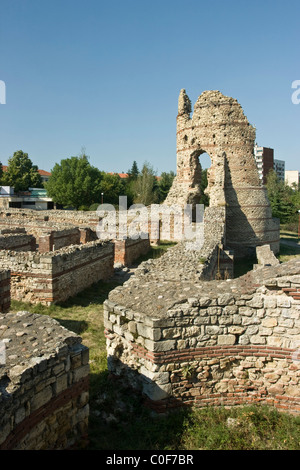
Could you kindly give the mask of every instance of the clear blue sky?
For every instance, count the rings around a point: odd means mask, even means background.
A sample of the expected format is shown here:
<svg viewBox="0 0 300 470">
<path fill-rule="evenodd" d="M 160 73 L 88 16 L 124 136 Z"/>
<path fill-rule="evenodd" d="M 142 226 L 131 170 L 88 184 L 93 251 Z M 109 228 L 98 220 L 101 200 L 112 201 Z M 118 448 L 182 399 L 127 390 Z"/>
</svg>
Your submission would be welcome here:
<svg viewBox="0 0 300 470">
<path fill-rule="evenodd" d="M 178 97 L 181 88 L 185 88 L 193 104 L 204 90 L 217 90 L 238 100 L 250 122 L 257 127 L 257 141 L 259 145 L 274 148 L 275 158 L 286 160 L 286 169 L 300 169 L 300 106 L 292 103 L 292 82 L 300 79 L 299 45 L 300 41 L 300 0 L 212 0 L 208 1 L 196 0 L 0 0 L 0 79 L 6 83 L 6 104 L 0 104 L 0 159 L 4 166 L 15 151 L 22 149 L 39 168 L 49 171 L 64 158 L 80 154 L 83 147 L 89 156 L 91 164 L 104 171 L 127 172 L 135 159 L 140 167 L 147 160 L 157 172 L 176 170 L 176 120 Z"/>
</svg>

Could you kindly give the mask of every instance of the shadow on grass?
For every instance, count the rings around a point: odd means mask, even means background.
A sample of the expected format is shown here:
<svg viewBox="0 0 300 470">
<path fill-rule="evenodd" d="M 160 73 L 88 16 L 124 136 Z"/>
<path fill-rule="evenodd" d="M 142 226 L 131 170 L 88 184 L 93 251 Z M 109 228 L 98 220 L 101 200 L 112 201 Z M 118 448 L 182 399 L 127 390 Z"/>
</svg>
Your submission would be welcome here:
<svg viewBox="0 0 300 470">
<path fill-rule="evenodd" d="M 298 233 L 294 232 L 291 232 L 282 230 L 280 233 L 281 237 L 287 240 L 292 240 L 297 241 L 299 240 Z"/>
<path fill-rule="evenodd" d="M 55 304 L 57 307 L 66 308 L 70 308 L 78 306 L 81 307 L 86 307 L 92 304 L 101 305 L 107 299 L 109 292 L 119 285 L 119 283 L 112 281 L 99 281 L 75 296 L 63 302 L 59 302 Z"/>
<path fill-rule="evenodd" d="M 89 444 L 87 450 L 176 450 L 180 443 L 185 424 L 191 412 L 189 408 L 183 408 L 164 415 L 154 414 L 144 403 L 144 397 L 136 391 L 121 384 L 118 379 L 111 377 L 106 371 L 96 374 L 91 374 L 89 431 Z"/>
</svg>

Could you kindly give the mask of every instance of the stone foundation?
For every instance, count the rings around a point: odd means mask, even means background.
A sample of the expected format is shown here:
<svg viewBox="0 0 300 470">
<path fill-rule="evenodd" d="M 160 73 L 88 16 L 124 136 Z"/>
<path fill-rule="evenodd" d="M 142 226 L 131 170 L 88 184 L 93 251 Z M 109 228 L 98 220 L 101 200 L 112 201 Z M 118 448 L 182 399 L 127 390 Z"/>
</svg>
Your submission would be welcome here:
<svg viewBox="0 0 300 470">
<path fill-rule="evenodd" d="M 11 276 L 11 297 L 16 300 L 49 305 L 55 302 L 63 301 L 92 285 L 100 280 L 105 280 L 113 275 L 114 251 L 114 247 L 113 243 L 109 242 L 104 243 L 99 240 L 95 242 L 90 242 L 84 245 L 75 245 L 52 252 L 43 253 L 27 252 L 20 252 L 0 250 L 0 260 L 2 267 L 10 270 Z"/>
<path fill-rule="evenodd" d="M 40 235 L 38 240 L 39 250 L 40 253 L 59 250 L 61 248 L 72 245 L 79 245 L 81 238 L 81 234 L 79 229 L 74 227 L 68 229 L 53 231 Z"/>
<path fill-rule="evenodd" d="M 0 250 L 24 251 L 35 251 L 36 247 L 36 239 L 32 235 L 24 233 L 9 233 L 5 234 L 0 234 Z"/>
<path fill-rule="evenodd" d="M 129 266 L 130 265 L 141 256 L 147 254 L 150 248 L 150 243 L 149 238 L 145 239 L 139 239 L 135 240 L 128 239 L 124 240 L 114 240 L 115 250 L 115 255 L 114 262 L 119 263 L 125 266 Z"/>
<path fill-rule="evenodd" d="M 198 406 L 217 405 L 236 405 L 254 403 L 267 403 L 296 414 L 300 412 L 300 365 L 299 358 L 300 336 L 300 261 L 295 260 L 285 264 L 257 269 L 238 279 L 223 281 L 200 282 L 192 283 L 192 278 L 162 279 L 154 281 L 154 273 L 145 274 L 139 282 L 133 278 L 112 292 L 105 304 L 104 322 L 106 331 L 108 363 L 109 370 L 143 393 L 153 408 L 160 410 L 185 404 Z"/>
<path fill-rule="evenodd" d="M 89 409 L 88 401 L 89 397 L 89 350 L 81 344 L 81 339 L 73 333 L 60 326 L 58 322 L 46 316 L 33 314 L 26 312 L 20 312 L 16 314 L 8 313 L 1 316 L 2 344 L 5 344 L 5 364 L 0 365 L 0 450 L 43 450 L 66 449 L 77 444 L 81 446 L 87 436 Z"/>
</svg>

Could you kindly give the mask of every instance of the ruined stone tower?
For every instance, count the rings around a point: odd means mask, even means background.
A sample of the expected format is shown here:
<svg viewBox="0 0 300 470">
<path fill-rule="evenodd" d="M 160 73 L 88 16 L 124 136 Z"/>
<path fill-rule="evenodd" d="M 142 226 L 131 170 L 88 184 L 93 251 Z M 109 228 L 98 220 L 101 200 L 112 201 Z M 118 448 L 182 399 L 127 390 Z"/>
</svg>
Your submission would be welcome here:
<svg viewBox="0 0 300 470">
<path fill-rule="evenodd" d="M 183 206 L 187 204 L 198 205 L 201 194 L 200 188 L 201 174 L 201 154 L 206 153 L 211 157 L 211 167 L 208 172 L 208 186 L 206 191 L 210 199 L 210 207 L 226 206 L 226 245 L 234 250 L 235 256 L 246 256 L 255 251 L 256 246 L 269 244 L 274 252 L 278 252 L 279 246 L 279 221 L 272 218 L 271 210 L 265 188 L 261 185 L 254 157 L 255 129 L 248 121 L 241 106 L 236 99 L 225 96 L 220 91 L 206 91 L 201 94 L 195 104 L 192 117 L 191 101 L 183 88 L 179 94 L 177 124 L 177 174 L 166 200 L 165 205 L 179 204 Z"/>
</svg>

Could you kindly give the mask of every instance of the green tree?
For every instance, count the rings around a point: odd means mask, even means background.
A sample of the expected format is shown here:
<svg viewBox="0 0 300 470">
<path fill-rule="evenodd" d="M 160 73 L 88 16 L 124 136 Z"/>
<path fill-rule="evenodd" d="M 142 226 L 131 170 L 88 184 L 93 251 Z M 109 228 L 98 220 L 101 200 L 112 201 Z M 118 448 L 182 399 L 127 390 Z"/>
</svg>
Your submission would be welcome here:
<svg viewBox="0 0 300 470">
<path fill-rule="evenodd" d="M 130 170 L 127 171 L 130 181 L 132 180 L 136 180 L 138 177 L 139 173 L 138 166 L 136 161 L 134 161 Z"/>
<path fill-rule="evenodd" d="M 206 193 L 205 195 L 205 189 L 207 188 L 208 182 L 208 169 L 205 169 L 201 171 L 201 184 L 200 182 L 201 195 L 200 199 L 199 204 L 203 204 L 205 207 L 209 206 L 209 197 Z"/>
<path fill-rule="evenodd" d="M 100 192 L 103 193 L 103 202 L 109 204 L 118 205 L 119 201 L 119 196 L 123 196 L 126 195 L 126 184 L 118 174 L 114 174 L 102 173 L 102 179 L 100 185 Z"/>
<path fill-rule="evenodd" d="M 134 204 L 142 204 L 146 206 L 150 205 L 150 204 L 158 202 L 159 197 L 158 196 L 158 184 L 157 180 L 156 175 L 152 167 L 146 162 L 145 162 L 141 171 L 134 183 Z"/>
<path fill-rule="evenodd" d="M 296 210 L 293 201 L 293 190 L 289 186 L 279 179 L 275 171 L 274 170 L 270 170 L 267 177 L 267 181 L 266 185 L 268 196 L 270 203 L 273 217 L 279 218 L 282 224 L 289 222 L 293 216 Z"/>
<path fill-rule="evenodd" d="M 89 164 L 87 155 L 82 155 L 79 157 L 72 157 L 61 160 L 60 164 L 56 164 L 52 170 L 50 179 L 46 184 L 47 193 L 52 198 L 54 202 L 62 205 L 65 207 L 73 207 L 77 209 L 85 207 L 87 208 L 92 204 L 101 200 L 101 182 L 103 177 L 101 171 Z"/>
<path fill-rule="evenodd" d="M 171 187 L 175 176 L 175 173 L 172 171 L 168 172 L 162 172 L 161 175 L 160 179 L 158 181 L 158 188 L 159 202 L 163 202 L 166 198 Z"/>
<path fill-rule="evenodd" d="M 14 187 L 15 192 L 24 191 L 28 190 L 31 187 L 39 188 L 43 187 L 42 179 L 38 171 L 38 167 L 32 163 L 27 153 L 25 153 L 21 150 L 14 152 L 13 156 L 9 158 L 7 171 L 3 174 L 2 179 L 2 184 L 5 185 Z"/>
</svg>

